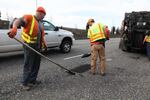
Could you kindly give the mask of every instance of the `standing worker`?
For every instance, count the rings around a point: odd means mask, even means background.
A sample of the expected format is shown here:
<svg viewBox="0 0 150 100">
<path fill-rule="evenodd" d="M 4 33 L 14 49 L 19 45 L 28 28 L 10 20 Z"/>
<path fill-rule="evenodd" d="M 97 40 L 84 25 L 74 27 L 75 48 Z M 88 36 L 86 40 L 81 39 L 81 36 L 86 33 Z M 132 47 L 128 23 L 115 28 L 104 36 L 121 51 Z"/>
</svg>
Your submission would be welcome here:
<svg viewBox="0 0 150 100">
<path fill-rule="evenodd" d="M 96 64 L 97 58 L 99 55 L 100 63 L 99 69 L 100 71 L 100 75 L 104 76 L 105 74 L 105 49 L 104 44 L 105 46 L 105 42 L 108 38 L 109 41 L 109 39 L 108 35 L 109 37 L 108 31 L 109 33 L 108 27 L 105 27 L 103 24 L 99 23 L 96 24 L 94 20 L 95 19 L 89 19 L 87 23 L 87 26 L 86 27 L 88 31 L 88 38 L 90 39 L 91 47 L 91 72 L 94 76 L 96 72 Z M 107 33 L 107 34 L 104 33 L 108 32 Z"/>
<path fill-rule="evenodd" d="M 22 17 L 18 19 L 14 19 L 16 20 L 14 21 L 12 27 L 9 32 L 8 36 L 11 38 L 14 38 L 17 32 L 17 28 L 18 26 L 22 26 L 23 28 L 22 32 L 22 36 L 21 36 L 24 42 L 31 47 L 36 50 L 40 52 L 42 48 L 44 48 L 46 49 L 47 47 L 45 39 L 44 26 L 42 22 L 41 22 L 44 17 L 45 17 L 46 13 L 45 9 L 42 7 L 38 7 L 35 15 L 25 15 Z M 39 70 L 40 66 L 41 56 L 36 53 L 35 52 L 31 50 L 27 47 L 23 45 L 24 53 L 24 66 L 23 73 L 22 88 L 25 90 L 29 90 L 32 88 L 30 87 L 38 84 L 42 82 L 38 81 L 37 82 L 37 77 Z"/>
<path fill-rule="evenodd" d="M 150 31 L 149 29 L 146 33 L 145 37 L 143 41 L 143 45 L 146 41 L 146 48 L 149 61 L 150 61 Z"/>
</svg>

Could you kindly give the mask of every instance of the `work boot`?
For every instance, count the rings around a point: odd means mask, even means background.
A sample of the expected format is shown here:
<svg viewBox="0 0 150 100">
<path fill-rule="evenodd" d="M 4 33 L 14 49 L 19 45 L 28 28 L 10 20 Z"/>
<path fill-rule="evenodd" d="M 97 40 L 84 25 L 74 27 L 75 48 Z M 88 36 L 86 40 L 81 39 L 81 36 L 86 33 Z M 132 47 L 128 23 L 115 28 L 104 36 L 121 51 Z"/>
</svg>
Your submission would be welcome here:
<svg viewBox="0 0 150 100">
<path fill-rule="evenodd" d="M 96 73 L 92 73 L 92 75 L 96 75 Z"/>
<path fill-rule="evenodd" d="M 94 75 L 97 73 L 94 71 L 90 71 L 91 74 Z"/>
<path fill-rule="evenodd" d="M 28 84 L 30 86 L 34 86 L 38 85 L 42 83 L 41 81 L 33 81 Z"/>
<path fill-rule="evenodd" d="M 101 76 L 105 76 L 106 75 L 105 72 L 101 72 L 100 74 Z"/>
<path fill-rule="evenodd" d="M 28 91 L 32 88 L 30 86 L 26 85 L 21 85 L 23 91 L 24 90 Z"/>
</svg>

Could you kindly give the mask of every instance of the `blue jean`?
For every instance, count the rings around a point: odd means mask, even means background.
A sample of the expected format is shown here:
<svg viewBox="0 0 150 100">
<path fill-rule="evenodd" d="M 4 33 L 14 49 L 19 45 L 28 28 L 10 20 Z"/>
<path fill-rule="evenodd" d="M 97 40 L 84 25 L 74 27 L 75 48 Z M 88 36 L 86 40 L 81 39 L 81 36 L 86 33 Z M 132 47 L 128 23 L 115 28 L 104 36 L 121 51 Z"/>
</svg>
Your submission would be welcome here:
<svg viewBox="0 0 150 100">
<path fill-rule="evenodd" d="M 148 58 L 150 61 L 150 43 L 147 43 L 147 52 Z"/>
<path fill-rule="evenodd" d="M 36 53 L 28 48 L 29 47 L 23 46 L 24 50 L 24 64 L 23 75 L 22 84 L 25 85 L 26 85 L 31 82 L 35 82 L 36 81 L 40 66 L 41 56 Z M 41 50 L 37 48 L 39 47 L 35 44 L 30 44 L 28 45 L 38 51 L 39 51 Z"/>
</svg>

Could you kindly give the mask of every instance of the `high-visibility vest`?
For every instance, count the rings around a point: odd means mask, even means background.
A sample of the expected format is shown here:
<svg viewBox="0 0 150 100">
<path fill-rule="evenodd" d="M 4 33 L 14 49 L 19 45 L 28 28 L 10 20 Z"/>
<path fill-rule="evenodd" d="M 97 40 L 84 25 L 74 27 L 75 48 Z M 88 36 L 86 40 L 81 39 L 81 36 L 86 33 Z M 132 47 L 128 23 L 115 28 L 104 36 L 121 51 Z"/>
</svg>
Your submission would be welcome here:
<svg viewBox="0 0 150 100">
<path fill-rule="evenodd" d="M 98 24 L 94 24 L 89 28 L 88 33 L 88 37 L 90 40 L 90 42 L 94 42 L 98 40 L 106 39 L 104 32 L 104 26 L 99 23 Z"/>
<path fill-rule="evenodd" d="M 150 35 L 149 35 L 146 40 L 146 42 L 150 42 Z"/>
<path fill-rule="evenodd" d="M 34 29 L 35 20 L 34 16 L 32 16 L 32 20 L 30 29 L 29 33 L 25 33 L 23 30 L 22 34 L 22 38 L 25 42 L 30 43 L 36 43 L 37 41 L 37 36 L 33 36 L 33 27 Z"/>
</svg>

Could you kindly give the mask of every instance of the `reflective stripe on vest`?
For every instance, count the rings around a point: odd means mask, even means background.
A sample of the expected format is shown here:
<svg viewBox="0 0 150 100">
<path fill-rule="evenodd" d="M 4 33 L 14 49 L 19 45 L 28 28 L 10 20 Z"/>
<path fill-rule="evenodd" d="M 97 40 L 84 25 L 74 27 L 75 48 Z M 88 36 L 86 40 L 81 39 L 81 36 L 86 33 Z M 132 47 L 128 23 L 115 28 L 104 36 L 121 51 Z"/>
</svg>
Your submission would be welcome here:
<svg viewBox="0 0 150 100">
<path fill-rule="evenodd" d="M 150 36 L 148 36 L 146 40 L 146 42 L 150 42 Z"/>
<path fill-rule="evenodd" d="M 32 36 L 34 26 L 35 22 L 35 19 L 33 15 L 32 17 L 32 21 L 29 34 L 28 34 L 23 31 L 22 34 L 22 38 L 25 42 L 30 43 L 36 43 L 37 41 L 37 36 L 35 37 Z"/>
<path fill-rule="evenodd" d="M 91 25 L 93 26 L 89 29 L 88 36 L 89 37 L 91 42 L 94 42 L 98 40 L 105 39 L 105 34 L 104 33 L 103 26 L 102 28 L 100 24 L 93 24 L 95 25 Z"/>
</svg>

